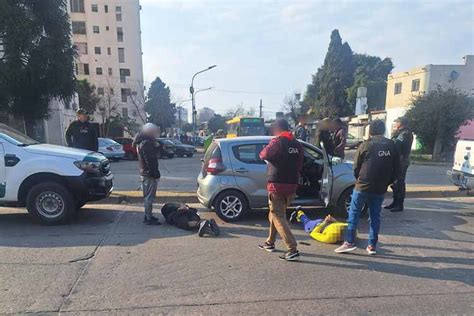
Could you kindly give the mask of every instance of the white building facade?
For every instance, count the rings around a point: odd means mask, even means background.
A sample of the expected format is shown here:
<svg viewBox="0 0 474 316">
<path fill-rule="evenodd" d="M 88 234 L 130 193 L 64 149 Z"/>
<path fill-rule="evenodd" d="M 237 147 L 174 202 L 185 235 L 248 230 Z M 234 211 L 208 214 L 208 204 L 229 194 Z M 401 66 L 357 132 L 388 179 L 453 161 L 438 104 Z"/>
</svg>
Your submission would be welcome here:
<svg viewBox="0 0 474 316">
<path fill-rule="evenodd" d="M 78 54 L 76 61 L 76 75 L 78 79 L 85 79 L 96 87 L 96 92 L 102 100 L 98 111 L 93 115 L 95 122 L 102 123 L 106 117 L 119 115 L 124 118 L 129 118 L 139 124 L 145 122 L 144 103 L 144 93 L 143 72 L 141 43 L 140 14 L 141 7 L 138 0 L 117 1 L 113 0 L 68 0 L 68 9 L 70 16 L 74 44 L 77 48 Z"/>
</svg>

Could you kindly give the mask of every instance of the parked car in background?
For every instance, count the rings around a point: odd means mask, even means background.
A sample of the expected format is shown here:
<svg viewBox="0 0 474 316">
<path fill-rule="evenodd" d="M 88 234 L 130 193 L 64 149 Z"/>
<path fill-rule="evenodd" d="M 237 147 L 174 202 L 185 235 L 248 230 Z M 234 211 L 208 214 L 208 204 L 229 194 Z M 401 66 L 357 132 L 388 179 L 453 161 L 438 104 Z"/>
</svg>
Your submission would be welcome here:
<svg viewBox="0 0 474 316">
<path fill-rule="evenodd" d="M 118 137 L 113 139 L 115 141 L 123 146 L 123 150 L 125 153 L 125 158 L 129 160 L 136 160 L 137 158 L 137 149 L 131 144 L 133 143 L 133 139 L 132 138 L 122 137 Z"/>
<path fill-rule="evenodd" d="M 207 150 L 203 159 L 202 169 L 197 180 L 198 186 L 197 195 L 200 202 L 208 208 L 213 208 L 221 219 L 231 222 L 243 218 L 250 209 L 266 208 L 268 204 L 266 185 L 266 163 L 259 158 L 259 153 L 271 140 L 271 136 L 252 136 L 246 137 L 219 139 L 214 140 Z M 352 167 L 352 163 L 344 162 L 339 158 L 329 158 L 324 151 L 306 142 L 301 142 L 304 149 L 304 161 L 302 185 L 298 188 L 294 205 L 319 206 L 328 207 L 333 210 L 333 215 L 346 216 L 355 182 Z"/>
<path fill-rule="evenodd" d="M 172 138 L 167 139 L 172 142 L 175 146 L 175 152 L 176 156 L 181 157 L 185 157 L 183 156 L 189 157 L 193 157 L 194 154 L 196 150 L 194 146 L 190 145 L 184 144 L 179 140 Z"/>
<path fill-rule="evenodd" d="M 107 158 L 114 161 L 118 161 L 124 158 L 125 154 L 124 149 L 123 151 L 123 146 L 118 143 L 115 141 L 109 138 L 98 138 L 99 146 L 98 152 L 102 154 Z"/>
<path fill-rule="evenodd" d="M 174 143 L 168 139 L 166 138 L 159 138 L 157 139 L 160 145 L 159 157 L 157 158 L 162 158 L 166 157 L 168 158 L 172 158 L 175 156 L 176 152 L 176 147 Z"/>
<path fill-rule="evenodd" d="M 64 223 L 71 219 L 82 206 L 88 202 L 100 200 L 109 196 L 113 188 L 113 176 L 110 170 L 110 162 L 101 154 L 84 150 L 47 144 L 42 144 L 6 125 L 0 123 L 0 205 L 26 207 L 31 216 L 42 223 L 50 225 Z"/>
<path fill-rule="evenodd" d="M 459 140 L 457 143 L 455 152 L 454 157 L 454 161 L 452 169 L 448 171 L 448 175 L 453 183 L 457 186 L 462 190 L 474 190 L 474 140 Z"/>
<path fill-rule="evenodd" d="M 351 134 L 347 134 L 346 144 L 346 148 L 352 149 L 356 149 L 363 141 L 363 139 L 359 138 L 356 137 Z"/>
</svg>

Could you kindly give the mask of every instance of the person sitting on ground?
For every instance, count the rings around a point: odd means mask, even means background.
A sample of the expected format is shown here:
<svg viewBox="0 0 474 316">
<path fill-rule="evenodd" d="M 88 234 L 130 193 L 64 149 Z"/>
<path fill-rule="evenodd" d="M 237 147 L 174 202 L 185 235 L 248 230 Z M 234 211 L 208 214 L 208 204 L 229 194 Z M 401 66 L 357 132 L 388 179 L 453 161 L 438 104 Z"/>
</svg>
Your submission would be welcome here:
<svg viewBox="0 0 474 316">
<path fill-rule="evenodd" d="M 344 240 L 344 234 L 347 224 L 339 222 L 333 217 L 331 215 L 327 215 L 324 219 L 320 218 L 320 219 L 311 220 L 304 212 L 301 207 L 297 207 L 291 214 L 290 218 L 290 222 L 299 222 L 306 232 L 309 233 L 312 238 L 320 242 L 327 243 L 335 243 L 340 242 Z"/>
<path fill-rule="evenodd" d="M 213 236 L 218 236 L 220 233 L 220 229 L 214 219 L 208 220 L 201 219 L 198 213 L 196 208 L 192 208 L 185 204 L 181 203 L 167 203 L 162 207 L 161 212 L 165 219 L 168 224 L 173 225 L 178 228 L 186 230 L 198 230 L 199 238 L 206 234 Z"/>
</svg>

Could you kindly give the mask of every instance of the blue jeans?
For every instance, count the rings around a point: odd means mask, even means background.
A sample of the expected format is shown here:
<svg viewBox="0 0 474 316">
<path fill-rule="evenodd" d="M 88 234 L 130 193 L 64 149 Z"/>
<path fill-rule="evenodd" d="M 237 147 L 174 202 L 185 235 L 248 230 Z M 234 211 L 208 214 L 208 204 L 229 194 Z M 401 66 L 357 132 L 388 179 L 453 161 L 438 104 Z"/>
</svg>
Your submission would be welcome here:
<svg viewBox="0 0 474 316">
<path fill-rule="evenodd" d="M 369 222 L 370 226 L 369 231 L 369 237 L 368 244 L 375 247 L 377 243 L 380 226 L 380 220 L 382 204 L 384 199 L 384 194 L 378 194 L 366 192 L 361 192 L 354 189 L 352 195 L 351 205 L 349 210 L 348 225 L 345 241 L 350 243 L 354 243 L 359 219 L 359 215 L 363 207 L 367 204 L 369 208 Z"/>
<path fill-rule="evenodd" d="M 314 228 L 324 220 L 320 219 L 312 220 L 305 214 L 300 217 L 300 222 L 304 229 L 306 233 L 311 233 Z"/>
</svg>

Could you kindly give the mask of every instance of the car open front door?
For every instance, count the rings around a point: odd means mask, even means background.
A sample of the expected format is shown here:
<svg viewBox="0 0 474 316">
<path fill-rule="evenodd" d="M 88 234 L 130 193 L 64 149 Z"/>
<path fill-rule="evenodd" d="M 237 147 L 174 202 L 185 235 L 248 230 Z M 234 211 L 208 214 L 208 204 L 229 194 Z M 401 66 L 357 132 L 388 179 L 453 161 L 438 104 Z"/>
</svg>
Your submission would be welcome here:
<svg viewBox="0 0 474 316">
<path fill-rule="evenodd" d="M 323 154 L 324 160 L 324 164 L 323 173 L 321 181 L 321 199 L 324 203 L 326 207 L 329 205 L 329 200 L 330 202 L 332 192 L 333 176 L 332 166 L 330 158 L 327 154 L 323 144 L 321 142 L 321 146 Z"/>
<path fill-rule="evenodd" d="M 6 189 L 6 179 L 5 160 L 5 152 L 2 144 L 0 141 L 0 200 L 4 198 L 5 197 Z"/>
</svg>

